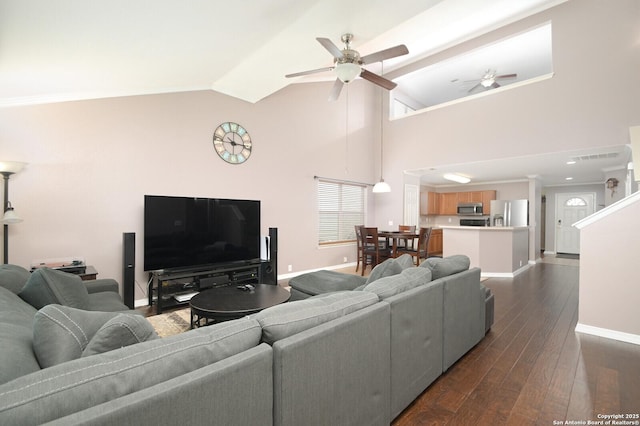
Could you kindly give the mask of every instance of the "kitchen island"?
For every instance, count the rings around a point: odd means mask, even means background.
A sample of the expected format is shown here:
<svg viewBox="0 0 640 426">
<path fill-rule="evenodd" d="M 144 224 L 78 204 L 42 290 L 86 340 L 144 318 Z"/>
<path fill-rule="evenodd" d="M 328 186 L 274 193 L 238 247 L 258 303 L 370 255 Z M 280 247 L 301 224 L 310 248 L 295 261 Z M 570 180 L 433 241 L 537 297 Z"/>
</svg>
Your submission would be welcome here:
<svg viewBox="0 0 640 426">
<path fill-rule="evenodd" d="M 443 257 L 458 254 L 468 255 L 472 267 L 480 267 L 482 271 L 482 276 L 493 277 L 512 277 L 528 268 L 528 245 L 529 231 L 528 227 L 494 227 L 472 226 L 440 226 L 443 230 Z"/>
</svg>

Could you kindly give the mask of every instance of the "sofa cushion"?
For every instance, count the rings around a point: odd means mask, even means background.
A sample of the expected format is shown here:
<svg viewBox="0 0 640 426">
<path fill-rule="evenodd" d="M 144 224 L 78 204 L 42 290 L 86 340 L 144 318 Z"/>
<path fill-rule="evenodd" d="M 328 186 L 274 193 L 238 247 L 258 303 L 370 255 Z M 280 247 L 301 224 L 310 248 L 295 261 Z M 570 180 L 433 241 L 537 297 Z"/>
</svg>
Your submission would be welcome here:
<svg viewBox="0 0 640 426">
<path fill-rule="evenodd" d="M 253 320 L 242 318 L 192 330 L 162 339 L 157 339 L 88 357 L 84 357 L 38 371 L 0 386 L 0 424 L 41 424 L 110 401 L 183 375 L 245 351 L 259 344 L 261 333 L 259 324 Z"/>
<path fill-rule="evenodd" d="M 279 305 L 266 309 L 252 316 L 262 325 L 262 340 L 267 343 L 272 344 L 279 340 L 358 310 L 378 302 L 378 298 L 371 293 L 347 291 L 322 294 L 306 299 Z"/>
<path fill-rule="evenodd" d="M 396 262 L 394 258 L 390 258 L 375 266 L 364 284 L 368 284 L 385 277 L 390 276 L 396 275 L 402 272 L 403 269 L 400 263 Z"/>
<path fill-rule="evenodd" d="M 51 304 L 58 304 L 72 307 L 80 309 L 87 309 L 89 305 L 89 298 L 87 290 L 79 276 L 48 268 L 40 268 L 32 273 L 19 295 L 24 300 L 37 309 L 40 309 L 46 305 Z"/>
<path fill-rule="evenodd" d="M 406 269 L 399 274 L 382 278 L 371 283 L 363 288 L 363 292 L 370 292 L 376 294 L 380 299 L 384 299 L 416 287 L 427 283 L 431 281 L 431 271 L 426 268 L 412 267 Z"/>
<path fill-rule="evenodd" d="M 32 346 L 32 324 L 36 309 L 25 302 L 14 293 L 4 287 L 0 287 L 0 385 L 21 376 L 40 370 L 40 367 L 34 354 Z"/>
<path fill-rule="evenodd" d="M 17 265 L 5 264 L 0 265 L 0 286 L 6 288 L 16 294 L 20 292 L 30 276 L 29 271 Z"/>
<path fill-rule="evenodd" d="M 402 269 L 403 270 L 414 266 L 414 264 L 413 257 L 409 254 L 404 254 L 394 259 L 394 262 L 398 264 Z"/>
<path fill-rule="evenodd" d="M 39 310 L 35 315 L 33 323 L 33 349 L 41 367 L 45 368 L 88 355 L 106 351 L 158 337 L 148 321 L 139 315 L 104 312 L 86 311 L 55 304 L 50 304 Z"/>
<path fill-rule="evenodd" d="M 432 271 L 432 278 L 433 280 L 464 271 L 469 269 L 470 265 L 470 260 L 468 256 L 464 255 L 454 255 L 444 258 L 429 258 L 419 266 L 428 269 Z"/>
<path fill-rule="evenodd" d="M 293 278 L 289 281 L 289 285 L 300 292 L 312 295 L 337 291 L 341 291 L 352 290 L 366 282 L 366 278 L 356 275 L 329 270 L 321 270 L 303 274 Z"/>
<path fill-rule="evenodd" d="M 139 313 L 136 311 L 131 309 L 123 303 L 122 299 L 118 293 L 111 291 L 103 291 L 105 292 L 90 293 L 88 297 L 88 306 L 84 309 L 91 311 L 115 312 L 132 313 Z"/>
</svg>

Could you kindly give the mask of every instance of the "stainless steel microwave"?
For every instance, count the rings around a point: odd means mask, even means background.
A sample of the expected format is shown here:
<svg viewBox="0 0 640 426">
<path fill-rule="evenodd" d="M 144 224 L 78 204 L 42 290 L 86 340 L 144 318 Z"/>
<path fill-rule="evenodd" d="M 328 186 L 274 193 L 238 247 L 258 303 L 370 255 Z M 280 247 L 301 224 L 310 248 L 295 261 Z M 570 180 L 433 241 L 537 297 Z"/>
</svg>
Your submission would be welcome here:
<svg viewBox="0 0 640 426">
<path fill-rule="evenodd" d="M 459 203 L 457 207 L 457 214 L 463 216 L 474 216 L 483 215 L 483 203 Z"/>
</svg>

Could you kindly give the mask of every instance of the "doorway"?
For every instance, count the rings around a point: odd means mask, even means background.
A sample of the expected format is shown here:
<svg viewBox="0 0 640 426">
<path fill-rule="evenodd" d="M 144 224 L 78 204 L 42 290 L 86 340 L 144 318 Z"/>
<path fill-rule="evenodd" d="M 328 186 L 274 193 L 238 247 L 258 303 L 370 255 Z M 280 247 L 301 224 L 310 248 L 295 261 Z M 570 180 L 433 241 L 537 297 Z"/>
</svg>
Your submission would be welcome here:
<svg viewBox="0 0 640 426">
<path fill-rule="evenodd" d="M 419 186 L 411 184 L 404 184 L 404 212 L 403 225 L 419 226 Z"/>
<path fill-rule="evenodd" d="M 556 233 L 556 253 L 561 254 L 580 254 L 580 231 L 572 225 L 582 219 L 595 212 L 595 193 L 561 193 L 556 195 L 556 211 L 555 215 Z"/>
</svg>

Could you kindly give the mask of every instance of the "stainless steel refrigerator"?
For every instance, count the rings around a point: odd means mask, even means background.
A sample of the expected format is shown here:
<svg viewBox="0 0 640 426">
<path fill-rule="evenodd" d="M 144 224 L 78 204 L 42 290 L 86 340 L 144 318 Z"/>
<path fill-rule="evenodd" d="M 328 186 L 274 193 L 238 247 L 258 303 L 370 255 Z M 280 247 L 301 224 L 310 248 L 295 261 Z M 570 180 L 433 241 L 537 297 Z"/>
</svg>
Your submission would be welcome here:
<svg viewBox="0 0 640 426">
<path fill-rule="evenodd" d="M 506 226 L 513 227 L 528 226 L 528 200 L 524 199 L 519 200 L 492 200 L 490 203 L 490 226 Z"/>
</svg>

